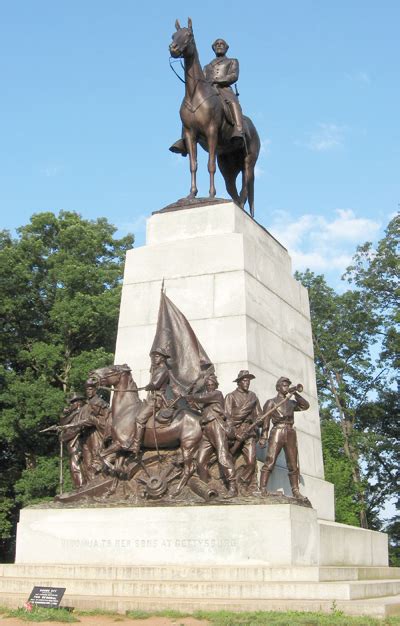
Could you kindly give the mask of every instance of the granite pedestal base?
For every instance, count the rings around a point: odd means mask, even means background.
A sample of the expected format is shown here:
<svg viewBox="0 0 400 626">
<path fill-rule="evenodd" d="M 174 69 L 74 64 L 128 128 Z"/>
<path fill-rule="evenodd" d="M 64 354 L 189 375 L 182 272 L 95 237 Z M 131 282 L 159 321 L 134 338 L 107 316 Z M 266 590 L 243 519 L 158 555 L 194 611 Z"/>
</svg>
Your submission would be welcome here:
<svg viewBox="0 0 400 626">
<path fill-rule="evenodd" d="M 387 566 L 387 538 L 385 534 L 317 520 L 317 513 L 313 509 L 290 504 L 230 505 L 194 506 L 63 509 L 44 509 L 26 508 L 21 511 L 17 534 L 16 563 L 54 563 L 134 565 L 200 565 L 225 566 L 229 564 L 240 565 L 262 565 L 266 567 L 334 565 Z"/>
</svg>

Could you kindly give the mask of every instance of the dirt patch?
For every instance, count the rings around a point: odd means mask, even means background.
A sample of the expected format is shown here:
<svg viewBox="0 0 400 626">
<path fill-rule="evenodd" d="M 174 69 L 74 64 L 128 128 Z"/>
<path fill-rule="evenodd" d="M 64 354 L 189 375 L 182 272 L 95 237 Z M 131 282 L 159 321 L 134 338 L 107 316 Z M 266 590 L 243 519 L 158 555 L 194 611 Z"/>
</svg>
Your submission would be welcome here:
<svg viewBox="0 0 400 626">
<path fill-rule="evenodd" d="M 181 618 L 151 617 L 147 619 L 129 619 L 122 615 L 106 616 L 82 616 L 76 615 L 79 622 L 75 622 L 76 626 L 140 626 L 207 626 L 209 622 L 189 617 Z M 33 623 L 16 618 L 9 618 L 0 616 L 0 622 L 1 626 L 28 626 Z M 65 622 L 50 622 L 33 622 L 37 624 L 46 624 L 50 626 L 53 624 L 65 624 Z"/>
</svg>

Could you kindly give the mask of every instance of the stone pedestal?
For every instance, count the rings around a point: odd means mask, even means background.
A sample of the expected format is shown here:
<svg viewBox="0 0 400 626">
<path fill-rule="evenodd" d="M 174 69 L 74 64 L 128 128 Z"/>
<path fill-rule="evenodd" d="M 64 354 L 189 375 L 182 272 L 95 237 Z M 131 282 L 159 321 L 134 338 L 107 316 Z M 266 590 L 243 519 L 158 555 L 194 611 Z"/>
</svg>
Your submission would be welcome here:
<svg viewBox="0 0 400 626">
<path fill-rule="evenodd" d="M 114 508 L 47 509 L 27 508 L 21 511 L 17 534 L 16 563 L 35 564 L 39 563 L 117 565 L 207 565 L 215 567 L 232 565 L 239 566 L 287 567 L 314 566 L 387 566 L 387 538 L 385 534 L 317 520 L 316 510 L 292 504 L 244 505 L 227 504 L 179 507 L 157 506 Z"/>
<path fill-rule="evenodd" d="M 316 513 L 313 509 L 292 505 L 219 506 L 215 505 L 194 507 L 156 507 L 69 509 L 26 509 L 22 511 L 18 530 L 16 562 L 31 563 L 72 563 L 157 564 L 198 564 L 221 565 L 231 564 L 298 565 L 317 565 L 319 560 L 319 540 Z"/>
<path fill-rule="evenodd" d="M 115 363 L 128 363 L 139 386 L 145 385 L 149 378 L 149 352 L 155 332 L 161 284 L 164 278 L 167 294 L 186 316 L 216 368 L 221 390 L 226 394 L 237 386 L 232 382 L 240 369 L 249 369 L 256 377 L 251 387 L 258 395 L 262 404 L 275 394 L 276 379 L 285 374 L 295 383 L 300 382 L 304 384 L 304 396 L 310 401 L 311 409 L 295 416 L 298 435 L 302 490 L 309 498 L 321 519 L 334 520 L 334 505 L 333 486 L 324 480 L 321 440 L 308 297 L 307 291 L 293 278 L 290 258 L 286 249 L 263 228 L 232 202 L 221 204 L 156 214 L 148 219 L 146 245 L 127 252 L 121 304 Z M 270 489 L 283 488 L 287 495 L 291 494 L 282 453 L 271 478 Z M 259 450 L 259 459 L 263 459 L 266 450 Z"/>
</svg>

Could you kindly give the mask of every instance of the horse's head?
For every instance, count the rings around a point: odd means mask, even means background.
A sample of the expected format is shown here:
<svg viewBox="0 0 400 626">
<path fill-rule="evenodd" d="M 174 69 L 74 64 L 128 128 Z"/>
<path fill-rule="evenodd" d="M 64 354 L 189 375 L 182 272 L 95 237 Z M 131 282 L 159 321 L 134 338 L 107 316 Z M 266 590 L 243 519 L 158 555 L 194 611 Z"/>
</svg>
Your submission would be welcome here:
<svg viewBox="0 0 400 626">
<path fill-rule="evenodd" d="M 114 385 L 117 385 L 123 373 L 130 373 L 131 370 L 127 364 L 122 365 L 113 365 L 103 368 L 99 368 L 95 370 L 90 372 L 89 376 L 97 381 L 100 386 L 110 387 Z"/>
<path fill-rule="evenodd" d="M 170 54 L 174 58 L 186 57 L 192 55 L 195 49 L 195 45 L 193 32 L 192 27 L 192 22 L 191 18 L 188 18 L 188 27 L 181 28 L 178 19 L 175 23 L 176 30 L 172 37 L 172 42 L 169 47 Z"/>
</svg>

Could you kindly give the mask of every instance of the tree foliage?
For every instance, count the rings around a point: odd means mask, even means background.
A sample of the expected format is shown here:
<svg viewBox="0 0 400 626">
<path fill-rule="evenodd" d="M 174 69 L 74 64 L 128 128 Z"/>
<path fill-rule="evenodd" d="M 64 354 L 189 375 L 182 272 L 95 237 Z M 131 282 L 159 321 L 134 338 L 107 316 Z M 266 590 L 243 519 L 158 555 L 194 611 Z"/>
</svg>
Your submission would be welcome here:
<svg viewBox="0 0 400 626">
<path fill-rule="evenodd" d="M 339 294 L 328 286 L 323 276 L 317 276 L 308 270 L 296 276 L 309 291 L 319 399 L 321 404 L 323 445 L 326 476 L 336 485 L 336 520 L 346 523 L 358 523 L 363 527 L 378 528 L 381 524 L 379 516 L 385 504 L 398 497 L 399 435 L 399 412 L 398 391 L 395 387 L 395 369 L 398 365 L 399 345 L 398 323 L 399 319 L 399 218 L 395 217 L 390 223 L 383 238 L 374 249 L 370 242 L 359 247 L 345 276 L 351 287 Z"/>
<path fill-rule="evenodd" d="M 55 437 L 39 434 L 39 430 L 57 421 L 69 392 L 82 390 L 85 375 L 89 370 L 112 362 L 116 336 L 123 267 L 126 250 L 133 245 L 133 237 L 129 235 L 120 239 L 113 237 L 116 229 L 103 218 L 92 221 L 84 220 L 77 213 L 61 211 L 58 216 L 50 212 L 35 214 L 29 224 L 18 229 L 16 239 L 7 231 L 0 232 L 0 283 L 2 295 L 0 314 L 4 322 L 0 332 L 1 367 L 0 372 L 0 537 L 8 537 L 12 532 L 18 506 L 55 494 L 58 482 L 58 443 Z"/>
</svg>

